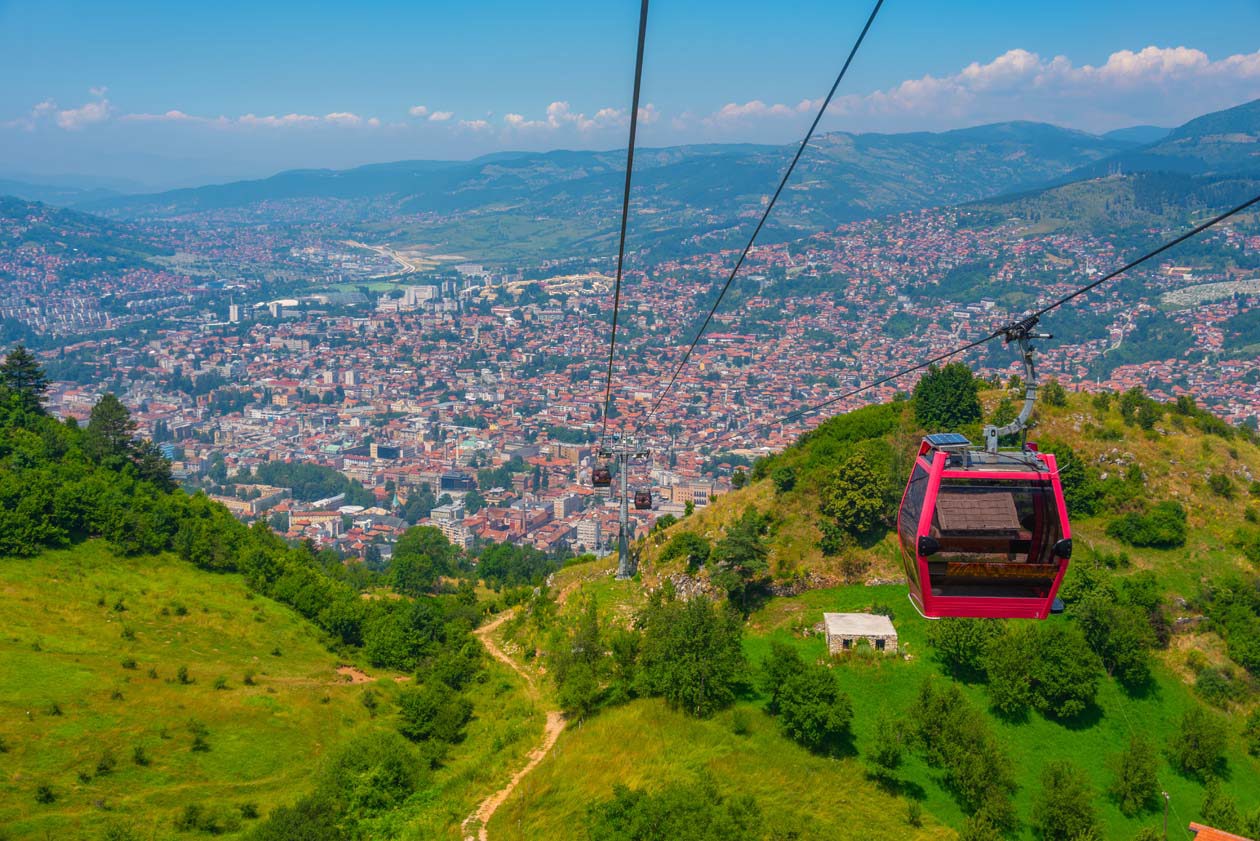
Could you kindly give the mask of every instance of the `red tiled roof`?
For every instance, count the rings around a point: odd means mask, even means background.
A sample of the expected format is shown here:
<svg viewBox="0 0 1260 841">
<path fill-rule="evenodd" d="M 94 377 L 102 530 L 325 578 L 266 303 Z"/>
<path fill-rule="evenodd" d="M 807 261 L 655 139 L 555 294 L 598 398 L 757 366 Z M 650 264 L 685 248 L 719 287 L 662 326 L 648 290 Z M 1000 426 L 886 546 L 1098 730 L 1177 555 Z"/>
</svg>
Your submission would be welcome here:
<svg viewBox="0 0 1260 841">
<path fill-rule="evenodd" d="M 1221 830 L 1199 824 L 1195 822 L 1190 822 L 1189 827 L 1190 831 L 1195 833 L 1195 841 L 1255 841 L 1244 836 L 1238 835 Z"/>
</svg>

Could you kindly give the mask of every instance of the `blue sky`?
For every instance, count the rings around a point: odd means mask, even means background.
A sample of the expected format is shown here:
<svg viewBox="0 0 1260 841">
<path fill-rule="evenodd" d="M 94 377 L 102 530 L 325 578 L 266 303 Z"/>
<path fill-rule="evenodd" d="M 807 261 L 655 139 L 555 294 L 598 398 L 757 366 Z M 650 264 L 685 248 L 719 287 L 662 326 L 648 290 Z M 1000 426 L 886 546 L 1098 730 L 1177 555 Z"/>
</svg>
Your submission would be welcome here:
<svg viewBox="0 0 1260 841">
<path fill-rule="evenodd" d="M 624 143 L 638 5 L 634 1 L 341 3 L 295 2 L 68 2 L 64 0 L 0 0 L 0 176 L 79 174 L 124 179 L 157 186 L 261 175 L 289 167 L 340 166 L 407 158 L 464 158 L 501 149 L 614 148 Z M 939 130 L 1005 119 L 1037 119 L 1097 132 L 1142 122 L 1174 126 L 1197 114 L 1260 97 L 1260 2 L 1121 2 L 939 2 L 888 0 L 823 126 L 830 130 Z M 800 135 L 814 100 L 824 94 L 871 5 L 850 0 L 769 2 L 739 0 L 656 0 L 650 18 L 643 99 L 650 107 L 640 133 L 643 145 L 714 141 L 786 142 Z"/>
</svg>

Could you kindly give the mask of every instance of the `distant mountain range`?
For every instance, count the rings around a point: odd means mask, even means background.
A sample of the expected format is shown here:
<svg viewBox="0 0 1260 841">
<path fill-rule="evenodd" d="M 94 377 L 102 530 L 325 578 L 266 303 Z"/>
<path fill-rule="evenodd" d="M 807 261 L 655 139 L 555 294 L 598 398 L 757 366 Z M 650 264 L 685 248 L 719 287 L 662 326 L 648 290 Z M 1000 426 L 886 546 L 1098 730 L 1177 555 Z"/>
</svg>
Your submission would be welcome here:
<svg viewBox="0 0 1260 841">
<path fill-rule="evenodd" d="M 60 185 L 49 183 L 35 183 L 19 180 L 0 178 L 0 196 L 9 196 L 29 201 L 35 201 L 58 206 L 71 206 L 79 203 L 104 200 L 120 195 L 118 191 L 110 189 Z"/>
<path fill-rule="evenodd" d="M 1198 117 L 1168 132 L 1164 137 L 1142 146 L 1125 150 L 1088 164 L 1068 174 L 1064 180 L 1076 180 L 1117 172 L 1172 172 L 1193 175 L 1260 175 L 1260 99 L 1236 107 Z"/>
<path fill-rule="evenodd" d="M 609 254 L 618 218 L 624 151 L 504 152 L 467 161 L 402 161 L 341 170 L 293 170 L 267 178 L 141 195 L 43 196 L 46 201 L 67 200 L 78 209 L 115 218 L 164 219 L 211 214 L 237 220 L 339 225 L 365 238 L 458 253 L 488 261 Z M 937 133 L 874 134 L 826 133 L 812 142 L 762 236 L 765 241 L 793 238 L 844 222 L 921 208 L 1016 196 L 1026 204 L 1037 191 L 1114 173 L 1165 172 L 1212 177 L 1260 174 L 1260 105 L 1259 101 L 1197 118 L 1175 129 L 1139 125 L 1100 136 L 1033 122 L 1007 122 Z M 710 144 L 638 150 L 630 248 L 641 250 L 716 249 L 737 244 L 785 168 L 796 145 Z"/>
</svg>

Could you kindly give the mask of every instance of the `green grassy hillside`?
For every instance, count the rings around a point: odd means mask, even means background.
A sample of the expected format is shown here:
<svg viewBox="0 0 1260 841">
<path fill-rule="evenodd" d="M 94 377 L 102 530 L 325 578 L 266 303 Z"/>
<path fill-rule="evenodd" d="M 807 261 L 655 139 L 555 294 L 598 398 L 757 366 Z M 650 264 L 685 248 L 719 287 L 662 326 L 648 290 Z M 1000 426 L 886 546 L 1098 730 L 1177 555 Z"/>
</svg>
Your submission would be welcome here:
<svg viewBox="0 0 1260 841">
<path fill-rule="evenodd" d="M 190 805 L 201 809 L 227 838 L 245 834 L 257 822 L 241 813 L 264 817 L 316 788 L 333 755 L 358 735 L 393 731 L 398 723 L 394 704 L 411 677 L 370 668 L 353 680 L 337 668 L 350 665 L 331 651 L 329 637 L 289 608 L 251 592 L 239 576 L 209 573 L 168 555 L 122 558 L 95 540 L 74 548 L 0 563 L 0 611 L 7 623 L 0 653 L 0 838 L 107 838 L 111 831 L 129 830 L 135 838 L 177 838 L 176 823 Z M 491 662 L 473 695 L 473 716 L 463 740 L 404 804 L 363 824 L 378 837 L 461 839 L 460 824 L 477 802 L 501 784 L 502 771 L 520 761 L 541 731 L 543 714 L 507 667 Z M 196 732 L 202 732 L 207 750 L 193 749 Z M 368 691 L 376 696 L 375 711 L 363 704 Z M 39 802 L 43 785 L 52 793 L 52 802 Z M 187 668 L 188 684 L 179 681 L 180 668 Z"/>
<path fill-rule="evenodd" d="M 1125 422 L 1117 398 L 1102 407 L 1090 395 L 1067 393 L 1063 407 L 1039 403 L 1034 418 L 1037 424 L 1029 439 L 1069 445 L 1097 483 L 1116 482 L 1135 464 L 1141 472 L 1142 499 L 1182 501 L 1189 515 L 1186 545 L 1176 549 L 1131 549 L 1105 534 L 1114 511 L 1072 512 L 1073 535 L 1086 551 L 1128 554 L 1134 568 L 1155 570 L 1170 597 L 1194 595 L 1202 578 L 1233 570 L 1255 570 L 1235 542 L 1239 530 L 1253 527 L 1246 512 L 1260 508 L 1260 498 L 1252 494 L 1252 481 L 1260 478 L 1260 444 L 1241 432 L 1227 437 L 1204 433 L 1202 416 L 1182 416 L 1169 409 L 1149 430 Z M 642 545 L 643 574 L 650 582 L 685 569 L 683 560 L 662 561 L 663 550 L 674 536 L 687 531 L 716 541 L 749 506 L 770 516 L 769 563 L 774 578 L 784 583 L 799 575 L 833 583 L 901 577 L 900 556 L 893 534 L 879 530 L 834 555 L 825 554 L 820 547 L 826 518 L 820 510 L 821 489 L 843 460 L 859 449 L 886 458 L 888 514 L 894 513 L 908 465 L 922 435 L 909 402 L 860 410 L 827 422 L 797 445 L 767 461 L 747 487 L 719 499 L 690 518 L 648 538 Z M 993 412 L 1002 400 L 1018 396 L 1014 390 L 992 389 L 979 393 L 987 413 Z M 795 486 L 787 492 L 778 491 L 770 474 L 779 467 L 795 472 Z M 1227 477 L 1228 496 L 1210 490 L 1209 483 L 1215 474 Z"/>
<path fill-rule="evenodd" d="M 0 564 L 0 611 L 7 625 L 0 647 L 0 732 L 8 751 L 0 756 L 0 822 L 13 837 L 92 837 L 101 823 L 114 819 L 141 827 L 168 830 L 177 812 L 190 802 L 229 809 L 249 802 L 265 813 L 303 788 L 329 747 L 369 721 L 359 691 L 336 672 L 338 662 L 316 629 L 289 609 L 252 594 L 236 576 L 211 575 L 169 556 L 120 559 L 99 542 Z M 203 724 L 208 751 L 192 750 L 195 722 Z M 41 805 L 35 796 L 40 785 L 50 786 L 55 801 Z M 189 684 L 179 682 L 179 669 L 187 669 Z"/>
<path fill-rule="evenodd" d="M 1005 837 L 1035 839 L 1031 820 L 1046 766 L 1057 759 L 1074 762 L 1090 792 L 1101 838 L 1129 839 L 1162 821 L 1157 804 L 1128 817 L 1109 794 L 1115 760 L 1136 733 L 1155 746 L 1157 784 L 1170 795 L 1171 826 L 1221 816 L 1203 811 L 1209 779 L 1177 770 L 1171 754 L 1185 712 L 1200 708 L 1225 727 L 1225 746 L 1215 783 L 1243 817 L 1260 813 L 1260 759 L 1249 754 L 1243 723 L 1260 705 L 1255 679 L 1236 663 L 1203 593 L 1231 575 L 1255 576 L 1246 541 L 1255 534 L 1260 451 L 1253 438 L 1189 407 L 1154 407 L 1141 401 L 1066 394 L 1061 406 L 1041 405 L 1033 438 L 1074 454 L 1075 485 L 1087 498 L 1072 515 L 1077 551 L 1068 586 L 1080 587 L 1089 570 L 1117 581 L 1152 574 L 1174 632 L 1167 646 L 1150 651 L 1150 679 L 1131 686 L 1102 673 L 1094 702 L 1081 714 L 1060 720 L 1038 714 L 1000 715 L 983 675 L 957 681 L 928 642 L 930 623 L 912 610 L 903 584 L 876 583 L 900 578 L 898 551 L 884 524 L 824 554 L 824 490 L 840 465 L 860 451 L 894 497 L 919 434 L 911 404 L 875 407 L 836 419 L 755 470 L 750 485 L 641 542 L 641 582 L 649 590 L 685 573 L 720 598 L 713 562 L 688 571 L 686 558 L 668 549 L 682 533 L 703 536 L 713 549 L 751 507 L 767 516 L 768 581 L 807 587 L 800 595 L 758 599 L 744 626 L 743 648 L 750 666 L 748 683 L 732 708 L 700 721 L 670 709 L 658 699 L 640 699 L 599 709 L 579 727 L 567 730 L 550 756 L 504 806 L 491 825 L 491 837 L 584 839 L 587 809 L 608 800 L 617 782 L 650 792 L 709 777 L 724 795 L 751 794 L 770 825 L 796 828 L 802 837 L 841 837 L 858 822 L 880 837 L 953 837 L 968 817 L 943 772 L 909 750 L 893 784 L 878 784 L 869 776 L 867 760 L 880 714 L 893 714 L 908 739 L 908 716 L 925 679 L 956 683 L 995 736 L 1014 767 L 1016 824 Z M 794 646 L 808 662 L 826 662 L 853 704 L 854 752 L 834 758 L 811 754 L 781 734 L 757 677 L 774 641 Z M 902 657 L 880 657 L 871 652 L 831 661 L 815 629 L 825 611 L 867 611 L 890 607 L 900 636 Z M 611 628 L 628 626 L 645 599 L 643 586 L 609 579 L 610 568 L 568 568 L 557 576 L 556 588 L 573 588 L 567 606 L 594 596 Z M 1162 549 L 1133 547 L 1107 534 L 1111 522 L 1165 500 L 1181 502 L 1187 513 L 1184 546 Z M 544 654 L 547 639 L 523 620 L 507 627 L 521 652 Z M 1235 690 L 1227 697 L 1211 693 L 1201 674 L 1206 666 L 1231 676 Z M 991 389 L 980 392 L 986 415 L 1015 392 Z M 1051 617 L 1042 627 L 1075 626 L 1080 621 L 1070 607 L 1068 616 Z M 921 829 L 906 822 L 913 808 L 922 809 Z M 794 475 L 794 485 L 784 490 L 784 467 Z"/>
</svg>

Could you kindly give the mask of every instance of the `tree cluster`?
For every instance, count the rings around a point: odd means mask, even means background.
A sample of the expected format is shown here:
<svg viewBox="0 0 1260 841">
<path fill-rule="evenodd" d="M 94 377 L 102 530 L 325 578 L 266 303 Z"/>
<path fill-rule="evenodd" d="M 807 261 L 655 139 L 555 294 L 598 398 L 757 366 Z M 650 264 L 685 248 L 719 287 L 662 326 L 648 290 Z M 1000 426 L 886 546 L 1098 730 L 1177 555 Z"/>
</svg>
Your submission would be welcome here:
<svg viewBox="0 0 1260 841">
<path fill-rule="evenodd" d="M 776 716 L 784 734 L 812 751 L 829 754 L 851 753 L 853 708 L 850 698 L 841 690 L 833 672 L 825 666 L 805 663 L 793 646 L 774 641 L 770 654 L 762 664 L 762 688 L 770 697 L 766 710 Z"/>
</svg>

